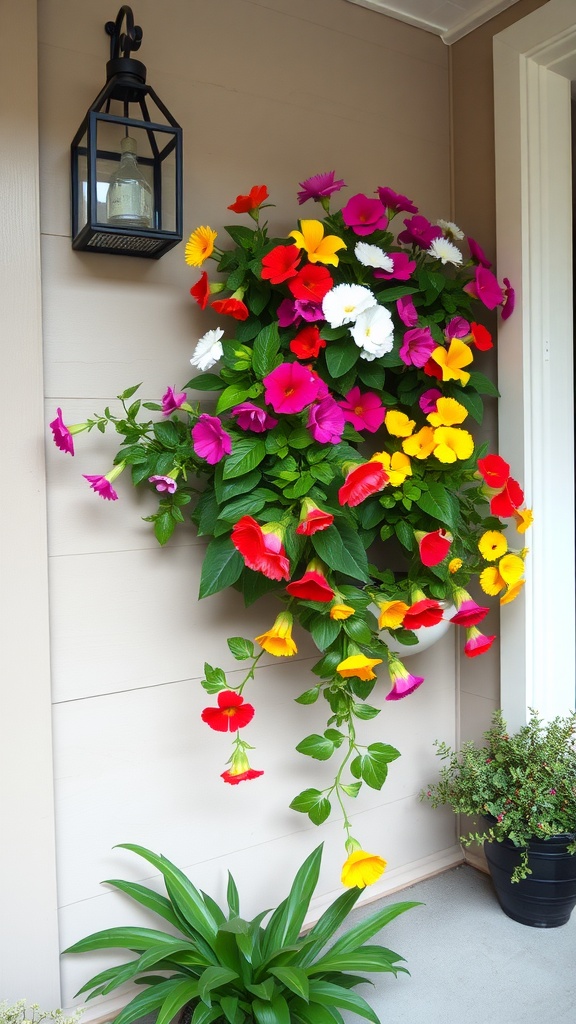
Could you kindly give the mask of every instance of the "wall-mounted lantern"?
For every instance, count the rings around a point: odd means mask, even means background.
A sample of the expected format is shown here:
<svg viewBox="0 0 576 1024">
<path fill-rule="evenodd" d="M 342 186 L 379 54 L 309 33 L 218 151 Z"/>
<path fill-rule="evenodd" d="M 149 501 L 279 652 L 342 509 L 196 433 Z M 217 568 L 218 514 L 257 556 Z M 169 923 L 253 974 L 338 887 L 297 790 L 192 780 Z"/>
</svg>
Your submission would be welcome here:
<svg viewBox="0 0 576 1024">
<path fill-rule="evenodd" d="M 172 115 L 146 80 L 146 66 L 129 55 L 140 48 L 143 30 L 135 25 L 131 7 L 122 5 L 114 22 L 107 22 L 104 29 L 111 38 L 106 84 L 89 109 L 72 143 L 72 247 L 79 250 L 157 259 L 182 240 L 182 131 Z M 120 32 L 125 18 L 126 31 Z"/>
</svg>

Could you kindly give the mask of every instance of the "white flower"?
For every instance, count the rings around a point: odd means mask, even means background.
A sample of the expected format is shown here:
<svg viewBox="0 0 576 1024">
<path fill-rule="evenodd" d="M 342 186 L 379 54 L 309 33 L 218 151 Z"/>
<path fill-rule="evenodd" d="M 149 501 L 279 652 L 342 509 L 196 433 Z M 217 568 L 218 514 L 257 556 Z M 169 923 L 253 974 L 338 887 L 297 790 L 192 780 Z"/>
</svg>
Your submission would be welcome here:
<svg viewBox="0 0 576 1024">
<path fill-rule="evenodd" d="M 443 237 L 434 240 L 427 251 L 429 255 L 436 259 L 440 260 L 444 264 L 449 263 L 457 265 L 462 263 L 463 258 L 461 252 L 454 244 Z"/>
<path fill-rule="evenodd" d="M 361 357 L 369 361 L 382 356 L 393 348 L 393 333 L 394 329 L 391 315 L 388 309 L 380 305 L 375 305 L 359 315 L 354 325 L 350 328 L 350 332 L 357 346 L 362 350 Z"/>
<path fill-rule="evenodd" d="M 193 356 L 190 360 L 191 365 L 203 371 L 205 371 L 212 367 L 223 355 L 223 350 L 220 340 L 224 333 L 223 329 L 218 328 L 209 331 L 199 339 Z"/>
<path fill-rule="evenodd" d="M 463 239 L 465 237 L 463 231 L 453 222 L 440 219 L 436 223 L 442 230 L 446 237 L 451 240 Z"/>
<path fill-rule="evenodd" d="M 382 269 L 388 272 L 393 271 L 394 267 L 392 258 L 383 251 L 380 247 L 364 242 L 357 242 L 354 250 L 357 260 L 364 266 Z"/>
<path fill-rule="evenodd" d="M 377 300 L 369 288 L 360 285 L 346 284 L 340 284 L 331 289 L 325 296 L 322 303 L 323 313 L 331 328 L 336 328 L 356 320 L 359 315 L 376 304 Z"/>
</svg>

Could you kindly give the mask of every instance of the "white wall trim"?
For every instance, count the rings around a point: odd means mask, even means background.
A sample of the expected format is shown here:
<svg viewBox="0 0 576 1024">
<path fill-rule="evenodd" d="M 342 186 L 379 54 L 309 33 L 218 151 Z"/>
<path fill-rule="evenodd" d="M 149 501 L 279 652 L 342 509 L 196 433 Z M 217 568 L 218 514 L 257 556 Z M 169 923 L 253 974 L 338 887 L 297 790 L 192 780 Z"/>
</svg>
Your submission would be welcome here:
<svg viewBox="0 0 576 1024">
<path fill-rule="evenodd" d="M 570 79 L 576 77 L 576 19 L 572 0 L 554 0 L 494 37 L 494 54 L 498 276 L 508 275 L 517 289 L 517 310 L 499 331 L 500 450 L 524 485 L 528 504 L 535 506 L 535 524 L 525 537 L 529 552 L 525 594 L 503 610 L 501 633 L 501 703 L 510 727 L 516 728 L 526 720 L 527 707 L 535 707 L 546 719 L 574 708 L 575 673 L 574 432 L 572 280 Z"/>
</svg>

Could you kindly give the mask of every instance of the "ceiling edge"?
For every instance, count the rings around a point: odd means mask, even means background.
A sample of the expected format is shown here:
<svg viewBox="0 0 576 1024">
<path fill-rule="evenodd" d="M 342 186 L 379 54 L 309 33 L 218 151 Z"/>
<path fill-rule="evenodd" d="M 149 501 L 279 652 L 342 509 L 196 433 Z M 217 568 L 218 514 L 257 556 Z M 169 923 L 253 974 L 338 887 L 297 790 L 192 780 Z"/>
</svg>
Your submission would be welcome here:
<svg viewBox="0 0 576 1024">
<path fill-rule="evenodd" d="M 441 27 L 432 25 L 418 18 L 390 8 L 385 0 L 348 0 L 352 3 L 377 12 L 428 32 L 439 36 L 446 45 L 450 45 L 462 38 L 503 11 L 515 4 L 518 0 L 488 0 L 481 9 L 473 14 L 463 17 L 459 23 L 450 29 L 443 31 Z"/>
</svg>

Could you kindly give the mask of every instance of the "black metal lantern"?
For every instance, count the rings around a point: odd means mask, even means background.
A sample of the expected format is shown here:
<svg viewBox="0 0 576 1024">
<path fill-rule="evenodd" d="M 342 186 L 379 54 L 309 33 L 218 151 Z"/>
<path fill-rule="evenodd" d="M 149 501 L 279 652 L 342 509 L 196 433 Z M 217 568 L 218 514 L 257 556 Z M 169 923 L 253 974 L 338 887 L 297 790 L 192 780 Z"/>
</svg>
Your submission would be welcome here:
<svg viewBox="0 0 576 1024">
<path fill-rule="evenodd" d="M 115 22 L 107 22 L 104 29 L 111 38 L 106 84 L 89 109 L 72 143 L 72 245 L 74 249 L 157 259 L 182 240 L 182 130 L 169 111 L 146 80 L 146 66 L 129 55 L 141 46 L 142 28 L 135 26 L 131 7 L 121 6 Z M 121 114 L 111 113 L 112 104 L 119 105 Z M 120 32 L 125 18 L 127 30 Z"/>
</svg>

